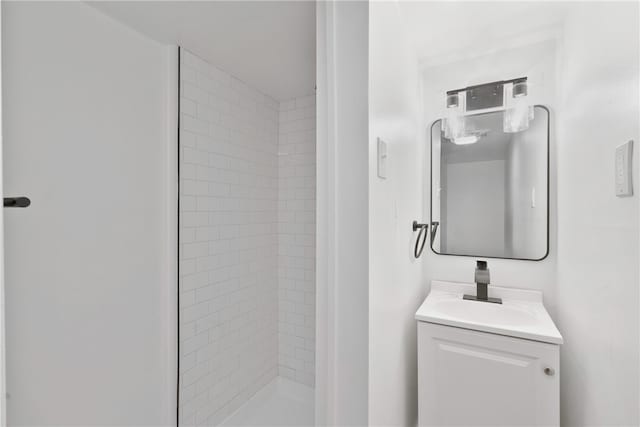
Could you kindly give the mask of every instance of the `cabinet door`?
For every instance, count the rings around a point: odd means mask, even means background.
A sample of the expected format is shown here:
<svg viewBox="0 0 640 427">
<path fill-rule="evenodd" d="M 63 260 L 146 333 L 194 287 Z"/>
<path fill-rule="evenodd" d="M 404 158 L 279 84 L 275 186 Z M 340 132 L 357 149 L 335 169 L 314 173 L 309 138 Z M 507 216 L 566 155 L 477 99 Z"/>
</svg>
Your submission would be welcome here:
<svg viewBox="0 0 640 427">
<path fill-rule="evenodd" d="M 559 426 L 559 346 L 550 344 L 427 323 L 419 321 L 418 330 L 419 399 L 419 422 L 421 426 L 441 426 L 445 425 L 472 426 Z"/>
</svg>

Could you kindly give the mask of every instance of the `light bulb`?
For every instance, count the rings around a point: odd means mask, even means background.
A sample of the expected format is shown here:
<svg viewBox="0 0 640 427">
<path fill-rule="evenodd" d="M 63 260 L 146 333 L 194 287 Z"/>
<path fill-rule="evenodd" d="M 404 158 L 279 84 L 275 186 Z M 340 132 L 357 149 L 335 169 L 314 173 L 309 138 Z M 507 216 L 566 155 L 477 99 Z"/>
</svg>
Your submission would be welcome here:
<svg viewBox="0 0 640 427">
<path fill-rule="evenodd" d="M 473 144 L 479 141 L 479 137 L 476 135 L 466 135 L 468 136 L 464 136 L 458 137 L 453 139 L 452 142 L 457 145 L 468 145 Z"/>
</svg>

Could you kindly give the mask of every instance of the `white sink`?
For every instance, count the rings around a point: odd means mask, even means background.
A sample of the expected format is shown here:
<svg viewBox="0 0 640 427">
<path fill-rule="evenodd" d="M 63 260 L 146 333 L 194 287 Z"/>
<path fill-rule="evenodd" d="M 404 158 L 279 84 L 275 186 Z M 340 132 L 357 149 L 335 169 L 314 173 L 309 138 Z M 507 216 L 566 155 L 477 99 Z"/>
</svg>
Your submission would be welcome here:
<svg viewBox="0 0 640 427">
<path fill-rule="evenodd" d="M 469 304 L 469 301 L 457 297 L 454 299 L 448 298 L 444 298 L 434 303 L 434 309 L 443 314 L 461 321 L 488 324 L 510 326 L 530 326 L 536 323 L 535 313 L 530 310 L 525 306 L 508 301 L 504 305 L 498 304 Z"/>
<path fill-rule="evenodd" d="M 538 291 L 524 290 L 489 286 L 489 296 L 502 298 L 502 304 L 464 300 L 462 295 L 467 294 L 475 295 L 476 288 L 475 284 L 471 284 L 437 281 L 432 281 L 431 292 L 417 311 L 415 316 L 417 320 L 433 323 L 516 337 L 555 344 L 563 344 L 562 337 L 542 303 L 542 293 Z"/>
</svg>

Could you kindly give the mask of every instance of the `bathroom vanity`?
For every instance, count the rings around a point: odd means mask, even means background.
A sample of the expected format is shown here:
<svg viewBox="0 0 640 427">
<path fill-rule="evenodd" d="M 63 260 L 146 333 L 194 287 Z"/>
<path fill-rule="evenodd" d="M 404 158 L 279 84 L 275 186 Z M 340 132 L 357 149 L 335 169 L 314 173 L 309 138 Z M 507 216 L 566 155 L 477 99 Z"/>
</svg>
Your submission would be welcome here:
<svg viewBox="0 0 640 427">
<path fill-rule="evenodd" d="M 418 356 L 419 426 L 459 425 L 510 426 L 559 426 L 559 350 L 563 339 L 543 305 L 541 292 L 489 286 L 489 296 L 502 299 L 502 304 L 462 299 L 465 294 L 476 294 L 476 285 L 433 280 L 430 293 L 414 316 L 418 322 Z"/>
<path fill-rule="evenodd" d="M 417 258 L 426 241 L 426 228 L 430 229 L 430 248 L 436 255 L 478 257 L 474 284 L 433 281 L 429 295 L 415 314 L 418 321 L 419 421 L 420 426 L 559 426 L 559 353 L 562 337 L 543 305 L 542 292 L 491 286 L 487 258 L 495 258 L 540 261 L 549 255 L 549 196 L 550 110 L 543 105 L 533 105 L 528 97 L 528 77 L 515 75 L 513 79 L 490 82 L 446 91 L 446 113 L 431 124 L 431 216 L 429 224 L 413 224 L 413 230 L 419 229 L 414 254 Z"/>
</svg>

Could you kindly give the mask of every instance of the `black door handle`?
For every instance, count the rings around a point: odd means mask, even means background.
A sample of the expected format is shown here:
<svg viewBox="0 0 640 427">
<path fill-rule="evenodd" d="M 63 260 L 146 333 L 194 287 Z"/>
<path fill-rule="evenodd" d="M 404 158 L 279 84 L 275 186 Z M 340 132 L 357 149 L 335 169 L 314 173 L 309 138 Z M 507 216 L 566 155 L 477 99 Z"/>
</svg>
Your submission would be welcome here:
<svg viewBox="0 0 640 427">
<path fill-rule="evenodd" d="M 27 197 L 5 197 L 4 200 L 4 207 L 15 207 L 24 208 L 28 207 L 31 203 L 30 199 Z"/>
</svg>

